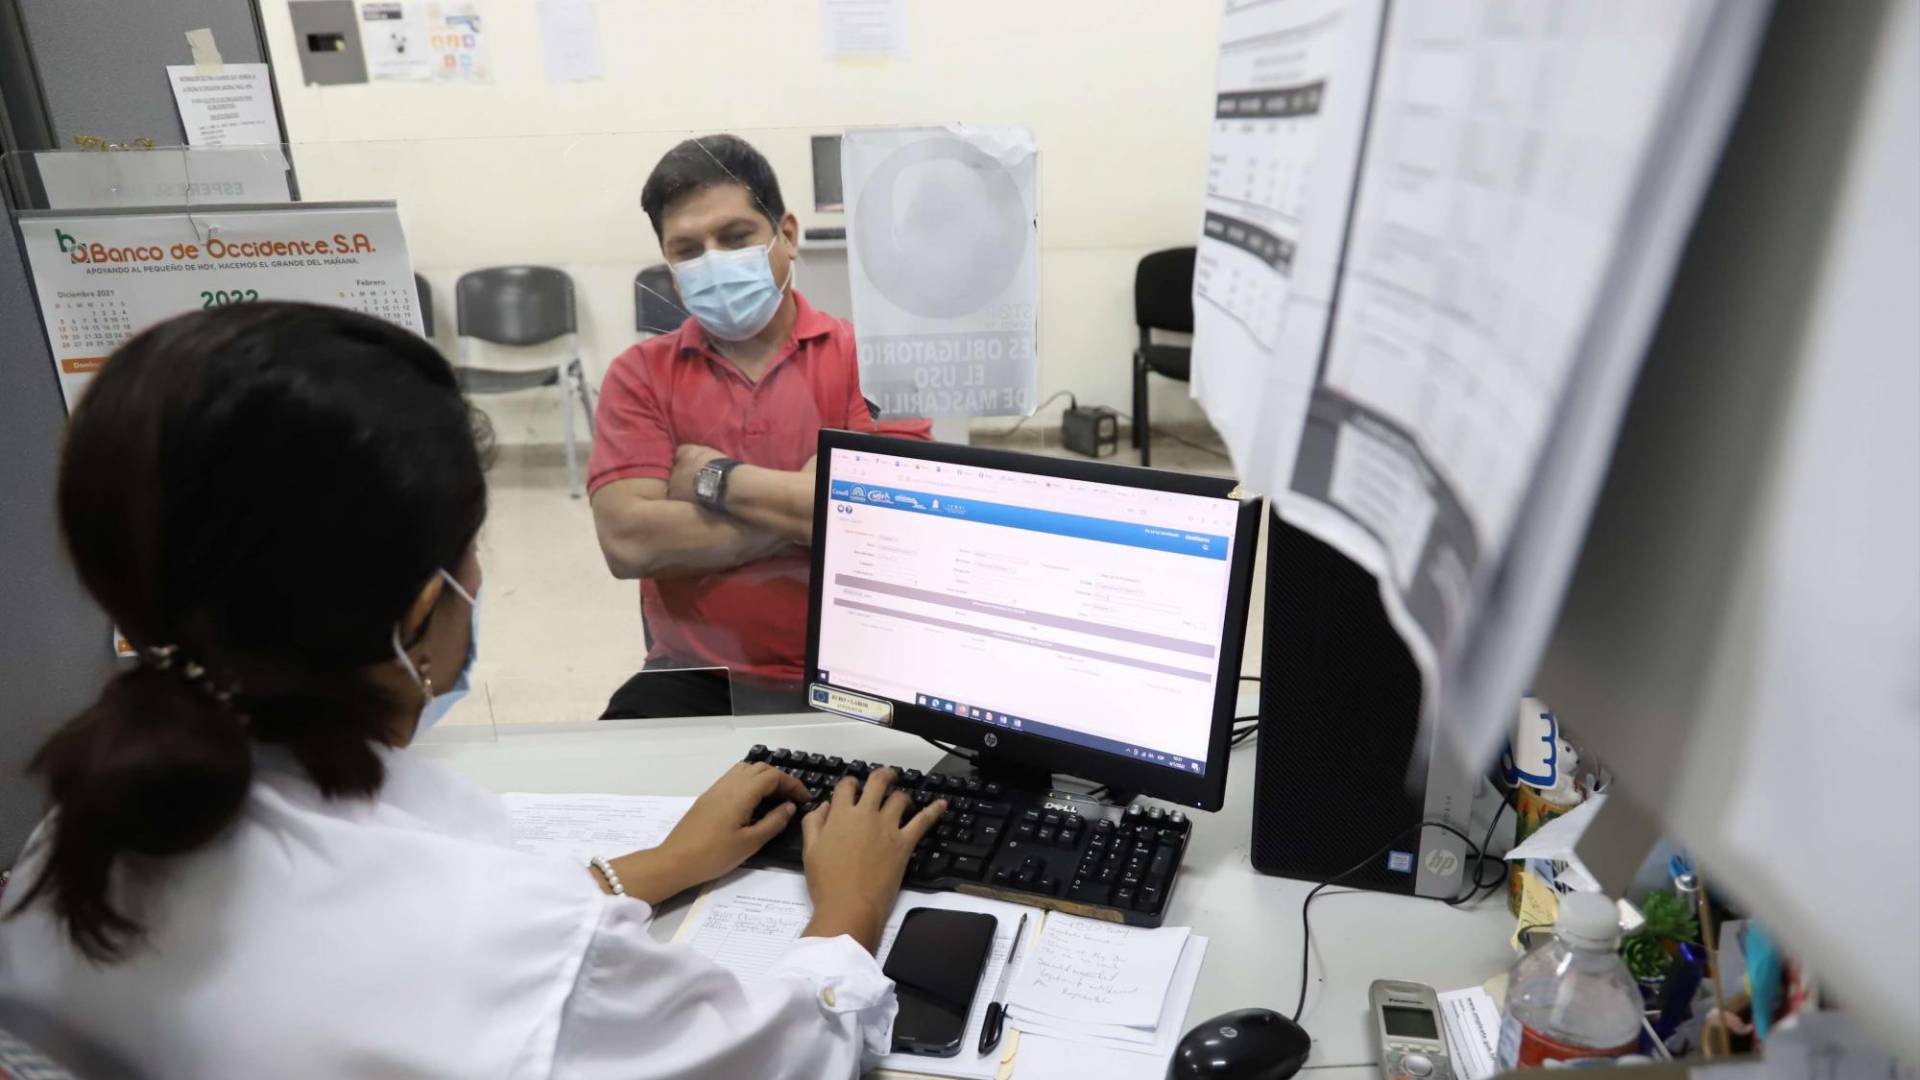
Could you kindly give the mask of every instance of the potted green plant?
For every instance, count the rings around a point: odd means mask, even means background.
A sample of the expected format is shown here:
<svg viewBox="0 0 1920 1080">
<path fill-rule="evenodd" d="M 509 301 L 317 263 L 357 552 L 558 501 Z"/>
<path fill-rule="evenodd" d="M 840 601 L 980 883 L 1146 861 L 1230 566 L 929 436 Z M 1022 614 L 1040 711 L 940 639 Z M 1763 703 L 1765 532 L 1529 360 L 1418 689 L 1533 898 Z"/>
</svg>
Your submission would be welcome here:
<svg viewBox="0 0 1920 1080">
<path fill-rule="evenodd" d="M 1630 971 L 1639 982 L 1644 998 L 1651 1002 L 1657 998 L 1671 960 L 1681 943 L 1697 941 L 1699 937 L 1699 924 L 1694 914 L 1677 894 L 1669 890 L 1655 890 L 1642 899 L 1640 906 L 1645 923 L 1622 941 L 1620 952 Z"/>
</svg>

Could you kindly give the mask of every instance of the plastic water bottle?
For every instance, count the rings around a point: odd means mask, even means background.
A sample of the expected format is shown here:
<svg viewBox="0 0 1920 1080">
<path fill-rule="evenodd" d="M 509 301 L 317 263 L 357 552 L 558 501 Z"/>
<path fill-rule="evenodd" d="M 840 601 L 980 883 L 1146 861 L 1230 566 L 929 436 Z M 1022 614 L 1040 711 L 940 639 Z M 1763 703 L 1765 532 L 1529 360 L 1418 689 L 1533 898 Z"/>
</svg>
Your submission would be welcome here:
<svg viewBox="0 0 1920 1080">
<path fill-rule="evenodd" d="M 1499 1067 L 1504 1070 L 1599 1058 L 1616 1058 L 1636 1051 L 1644 1008 L 1636 983 L 1618 954 L 1619 933 L 1616 907 L 1607 897 L 1593 893 L 1574 893 L 1561 898 L 1553 938 L 1524 956 L 1511 972 L 1498 1050 Z"/>
</svg>

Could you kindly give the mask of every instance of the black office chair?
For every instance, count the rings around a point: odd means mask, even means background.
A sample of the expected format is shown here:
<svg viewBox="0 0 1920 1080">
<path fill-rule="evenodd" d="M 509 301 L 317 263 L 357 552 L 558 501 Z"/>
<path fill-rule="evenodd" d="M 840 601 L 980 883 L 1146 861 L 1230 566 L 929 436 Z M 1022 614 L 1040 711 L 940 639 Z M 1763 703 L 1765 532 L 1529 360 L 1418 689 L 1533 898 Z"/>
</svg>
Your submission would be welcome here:
<svg viewBox="0 0 1920 1080">
<path fill-rule="evenodd" d="M 690 315 L 680 302 L 671 271 L 664 263 L 644 268 L 637 273 L 634 282 L 634 296 L 636 319 L 636 330 L 641 334 L 651 336 L 669 333 L 681 326 Z"/>
<path fill-rule="evenodd" d="M 1140 465 L 1150 465 L 1149 372 L 1185 382 L 1190 380 L 1191 350 L 1186 346 L 1153 343 L 1153 330 L 1192 334 L 1194 321 L 1191 299 L 1196 255 L 1195 247 L 1180 247 L 1154 252 L 1141 259 L 1136 270 L 1134 297 L 1140 344 L 1133 355 L 1133 408 L 1132 443 L 1140 451 Z"/>
<path fill-rule="evenodd" d="M 434 338 L 435 330 L 433 294 L 429 282 L 417 272 L 414 276 L 424 335 L 430 341 Z"/>
<path fill-rule="evenodd" d="M 456 372 L 464 392 L 470 395 L 505 393 L 544 387 L 559 388 L 565 425 L 569 489 L 577 498 L 584 493 L 577 460 L 574 409 L 577 402 L 585 411 L 588 435 L 592 437 L 594 408 L 591 390 L 586 380 L 578 343 L 574 287 L 571 278 L 560 269 L 538 266 L 508 266 L 463 273 L 456 283 L 457 355 Z M 471 366 L 468 362 L 471 340 L 514 346 L 538 345 L 565 337 L 569 359 L 551 366 L 514 371 Z"/>
</svg>

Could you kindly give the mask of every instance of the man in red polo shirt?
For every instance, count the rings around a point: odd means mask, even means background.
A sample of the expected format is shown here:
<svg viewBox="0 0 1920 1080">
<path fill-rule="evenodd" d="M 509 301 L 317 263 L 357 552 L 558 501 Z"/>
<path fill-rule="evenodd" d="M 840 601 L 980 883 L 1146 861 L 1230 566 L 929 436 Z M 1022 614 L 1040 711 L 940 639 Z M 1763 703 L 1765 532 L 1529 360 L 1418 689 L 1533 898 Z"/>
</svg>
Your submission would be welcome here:
<svg viewBox="0 0 1920 1080">
<path fill-rule="evenodd" d="M 816 433 L 828 427 L 929 438 L 927 421 L 876 422 L 860 389 L 852 324 L 815 310 L 792 286 L 799 232 L 766 159 L 738 137 L 719 135 L 684 141 L 664 156 L 645 183 L 641 197 L 690 318 L 675 331 L 635 345 L 614 360 L 601 390 L 588 486 L 600 546 L 615 577 L 641 580 L 642 615 L 651 641 L 645 671 L 614 695 L 607 716 L 670 716 L 712 711 L 695 680 L 665 674 L 668 669 L 722 665 L 730 670 L 735 713 L 804 710 L 803 678 Z"/>
</svg>

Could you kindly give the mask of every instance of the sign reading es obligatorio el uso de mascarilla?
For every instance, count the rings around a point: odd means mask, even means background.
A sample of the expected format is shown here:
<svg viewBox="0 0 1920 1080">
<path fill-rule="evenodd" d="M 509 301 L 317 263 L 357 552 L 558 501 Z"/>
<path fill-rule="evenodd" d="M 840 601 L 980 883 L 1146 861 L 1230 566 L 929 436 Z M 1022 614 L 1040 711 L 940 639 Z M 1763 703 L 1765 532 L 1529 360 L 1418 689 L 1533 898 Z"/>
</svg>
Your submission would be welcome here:
<svg viewBox="0 0 1920 1080">
<path fill-rule="evenodd" d="M 364 311 L 419 333 L 423 330 L 406 242 L 394 204 L 390 203 L 310 204 L 290 208 L 140 212 L 22 212 L 20 224 L 50 348 L 69 412 L 113 350 L 128 338 L 158 321 L 194 310 L 267 299 L 314 302 Z"/>
</svg>

